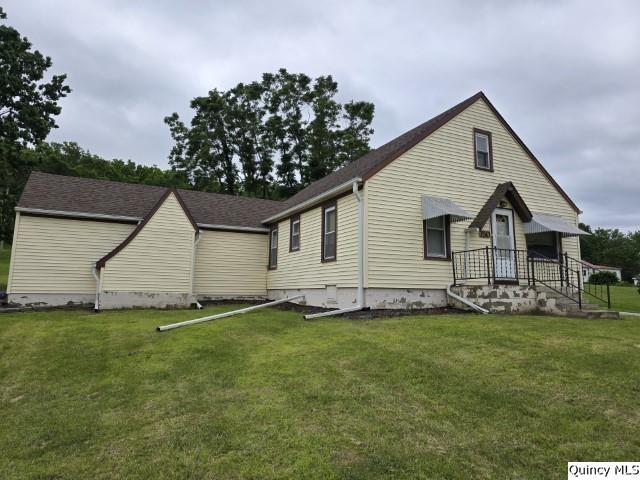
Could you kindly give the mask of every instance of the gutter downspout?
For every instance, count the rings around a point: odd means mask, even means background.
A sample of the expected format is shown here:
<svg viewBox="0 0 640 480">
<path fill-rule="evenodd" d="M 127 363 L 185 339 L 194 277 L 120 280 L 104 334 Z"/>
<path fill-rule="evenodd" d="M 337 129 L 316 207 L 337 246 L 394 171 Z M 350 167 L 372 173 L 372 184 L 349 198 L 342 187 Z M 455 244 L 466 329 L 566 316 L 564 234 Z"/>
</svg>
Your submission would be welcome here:
<svg viewBox="0 0 640 480">
<path fill-rule="evenodd" d="M 199 229 L 196 233 L 193 248 L 192 256 L 191 275 L 191 295 L 194 296 L 195 272 L 196 252 L 196 248 L 201 239 L 201 232 Z M 202 309 L 203 307 L 196 298 L 195 303 L 198 310 Z"/>
<path fill-rule="evenodd" d="M 352 185 L 352 191 L 358 203 L 358 231 L 357 236 L 358 240 L 357 255 L 357 283 L 358 281 L 356 306 L 347 308 L 314 314 L 304 315 L 305 320 L 322 317 L 338 315 L 364 309 L 366 305 L 364 291 L 364 199 L 358 188 L 358 181 L 354 181 Z"/>
<path fill-rule="evenodd" d="M 290 297 L 262 304 L 252 306 L 240 309 L 222 313 L 195 319 L 157 327 L 157 331 L 161 332 L 174 329 L 179 327 L 201 323 L 217 319 L 250 312 L 255 310 L 280 304 L 304 298 L 304 295 L 297 295 L 299 296 Z"/>
<path fill-rule="evenodd" d="M 97 272 L 96 266 L 97 265 L 93 264 L 92 269 L 92 274 L 96 281 L 96 290 L 94 306 L 94 312 L 99 312 L 100 291 L 101 287 L 100 283 L 100 277 L 98 273 Z"/>
<path fill-rule="evenodd" d="M 487 314 L 490 313 L 489 310 L 485 309 L 462 297 L 452 292 L 450 288 L 451 288 L 452 284 L 448 284 L 446 289 L 447 295 L 452 298 L 458 301 L 483 314 Z"/>
</svg>

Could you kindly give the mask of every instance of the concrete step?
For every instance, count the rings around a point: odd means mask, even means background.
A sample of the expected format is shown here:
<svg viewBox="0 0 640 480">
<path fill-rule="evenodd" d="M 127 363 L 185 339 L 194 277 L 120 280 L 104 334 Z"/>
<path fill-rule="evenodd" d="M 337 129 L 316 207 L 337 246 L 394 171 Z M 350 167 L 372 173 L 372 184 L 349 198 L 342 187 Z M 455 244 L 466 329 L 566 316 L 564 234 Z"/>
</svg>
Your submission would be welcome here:
<svg viewBox="0 0 640 480">
<path fill-rule="evenodd" d="M 602 310 L 579 310 L 573 311 L 567 311 L 566 316 L 576 318 L 597 319 L 619 319 L 620 315 L 618 311 Z"/>
</svg>

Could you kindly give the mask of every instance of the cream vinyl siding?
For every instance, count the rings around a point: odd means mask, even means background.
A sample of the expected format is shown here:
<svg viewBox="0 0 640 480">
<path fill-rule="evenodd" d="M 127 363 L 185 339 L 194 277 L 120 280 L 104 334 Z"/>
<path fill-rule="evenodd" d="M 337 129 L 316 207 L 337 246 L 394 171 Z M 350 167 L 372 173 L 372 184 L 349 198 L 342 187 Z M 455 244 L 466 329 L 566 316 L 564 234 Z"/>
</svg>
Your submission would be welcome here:
<svg viewBox="0 0 640 480">
<path fill-rule="evenodd" d="M 195 235 L 194 228 L 172 192 L 138 234 L 127 246 L 106 263 L 103 274 L 102 290 L 106 292 L 156 292 L 191 293 L 191 270 L 193 246 Z"/>
<path fill-rule="evenodd" d="M 266 292 L 268 235 L 221 231 L 206 231 L 201 231 L 201 238 L 196 248 L 195 283 L 195 293 L 200 295 L 251 296 L 265 296 Z"/>
<path fill-rule="evenodd" d="M 577 214 L 508 132 L 481 99 L 470 107 L 369 179 L 365 188 L 366 207 L 367 265 L 366 286 L 372 288 L 443 288 L 452 281 L 451 261 L 423 260 L 423 233 L 421 209 L 421 195 L 429 195 L 449 198 L 475 216 L 500 182 L 512 181 L 531 211 L 560 215 L 572 224 L 577 224 Z M 473 128 L 490 131 L 492 136 L 494 172 L 474 169 Z M 471 222 L 470 221 L 451 224 L 451 251 L 465 250 L 464 230 Z M 579 258 L 579 240 L 574 237 L 563 240 L 563 249 L 575 258 Z M 527 249 L 520 219 L 515 218 L 517 248 Z M 473 235 L 469 249 L 491 245 L 491 240 Z M 488 223 L 483 229 L 490 231 Z"/>
<path fill-rule="evenodd" d="M 278 223 L 278 256 L 277 269 L 267 271 L 267 289 L 304 288 L 323 288 L 327 285 L 335 285 L 339 287 L 357 287 L 357 202 L 352 193 L 350 195 L 337 199 L 337 261 L 321 262 L 321 242 L 322 208 L 318 207 L 300 215 L 301 221 L 300 225 L 301 231 L 299 251 L 289 252 L 289 236 L 290 222 L 289 218 Z"/>
<path fill-rule="evenodd" d="M 123 241 L 136 226 L 132 224 L 33 216 L 21 214 L 18 219 L 13 249 L 9 290 L 12 294 L 29 293 L 69 293 L 88 294 L 95 293 L 96 283 L 92 273 L 93 264 Z"/>
</svg>

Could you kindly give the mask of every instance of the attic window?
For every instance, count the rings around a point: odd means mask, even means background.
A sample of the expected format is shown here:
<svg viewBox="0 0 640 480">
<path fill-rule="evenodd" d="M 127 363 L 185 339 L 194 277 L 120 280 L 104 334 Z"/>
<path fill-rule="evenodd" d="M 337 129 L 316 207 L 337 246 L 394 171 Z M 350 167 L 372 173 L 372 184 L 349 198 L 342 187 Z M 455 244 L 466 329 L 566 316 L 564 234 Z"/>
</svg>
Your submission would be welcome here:
<svg viewBox="0 0 640 480">
<path fill-rule="evenodd" d="M 477 169 L 493 171 L 492 145 L 490 132 L 477 129 L 474 129 L 474 139 L 475 161 L 475 166 Z"/>
</svg>

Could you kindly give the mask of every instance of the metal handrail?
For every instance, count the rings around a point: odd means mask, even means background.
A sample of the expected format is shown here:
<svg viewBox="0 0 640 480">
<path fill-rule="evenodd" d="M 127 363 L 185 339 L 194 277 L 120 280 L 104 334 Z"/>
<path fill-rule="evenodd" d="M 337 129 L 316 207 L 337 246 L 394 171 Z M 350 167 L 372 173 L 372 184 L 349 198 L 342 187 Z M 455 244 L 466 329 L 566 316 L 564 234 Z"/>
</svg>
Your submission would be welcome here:
<svg viewBox="0 0 640 480">
<path fill-rule="evenodd" d="M 609 285 L 596 285 L 583 282 L 582 275 L 583 269 L 587 267 L 585 263 L 570 256 L 566 253 L 560 255 L 558 259 L 553 259 L 537 253 L 533 254 L 526 250 L 512 249 L 502 249 L 487 246 L 483 248 L 452 252 L 452 266 L 455 285 L 464 280 L 486 280 L 487 284 L 494 284 L 498 282 L 512 281 L 516 282 L 525 281 L 530 285 L 540 284 L 575 302 L 582 308 L 583 293 L 608 304 L 611 309 L 611 302 Z M 506 264 L 496 260 L 505 258 L 510 259 Z"/>
</svg>

